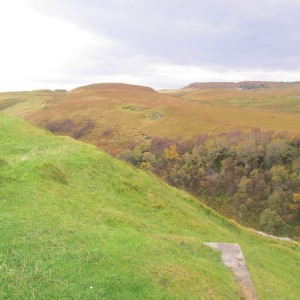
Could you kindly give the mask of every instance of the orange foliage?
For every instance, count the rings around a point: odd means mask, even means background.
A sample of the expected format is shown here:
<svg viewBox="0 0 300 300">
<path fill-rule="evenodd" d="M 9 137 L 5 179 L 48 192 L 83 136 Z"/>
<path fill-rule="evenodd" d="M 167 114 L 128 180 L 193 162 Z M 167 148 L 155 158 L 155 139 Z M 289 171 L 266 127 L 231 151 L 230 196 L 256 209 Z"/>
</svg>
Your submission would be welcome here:
<svg viewBox="0 0 300 300">
<path fill-rule="evenodd" d="M 171 148 L 166 148 L 164 151 L 164 157 L 167 159 L 171 160 L 175 160 L 179 159 L 179 154 L 178 154 L 176 145 L 172 145 L 172 146 L 169 147 Z"/>
</svg>

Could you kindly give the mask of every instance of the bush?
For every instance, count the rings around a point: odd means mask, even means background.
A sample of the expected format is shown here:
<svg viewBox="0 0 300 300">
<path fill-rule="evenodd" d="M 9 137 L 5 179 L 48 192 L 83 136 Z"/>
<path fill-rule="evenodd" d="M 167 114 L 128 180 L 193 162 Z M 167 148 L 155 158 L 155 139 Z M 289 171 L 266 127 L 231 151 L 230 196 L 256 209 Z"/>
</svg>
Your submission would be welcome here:
<svg viewBox="0 0 300 300">
<path fill-rule="evenodd" d="M 260 217 L 260 229 L 268 233 L 274 234 L 280 232 L 280 230 L 284 224 L 284 223 L 279 215 L 275 211 L 268 208 L 269 209 L 264 210 Z"/>
</svg>

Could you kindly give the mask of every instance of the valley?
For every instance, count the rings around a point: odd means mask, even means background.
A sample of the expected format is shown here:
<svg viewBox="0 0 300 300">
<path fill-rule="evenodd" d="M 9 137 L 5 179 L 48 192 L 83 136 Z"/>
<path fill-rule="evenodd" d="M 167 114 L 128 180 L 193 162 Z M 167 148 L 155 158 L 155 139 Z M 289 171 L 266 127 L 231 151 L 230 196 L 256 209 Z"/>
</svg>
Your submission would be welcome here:
<svg viewBox="0 0 300 300">
<path fill-rule="evenodd" d="M 2 299 L 59 298 L 85 299 L 90 298 L 115 299 L 121 296 L 126 299 L 199 299 L 199 295 L 205 299 L 240 299 L 241 293 L 232 273 L 223 264 L 219 253 L 204 245 L 208 241 L 239 243 L 248 265 L 252 279 L 260 299 L 296 299 L 300 297 L 299 280 L 300 253 L 298 244 L 275 240 L 260 236 L 215 212 L 188 194 L 167 185 L 155 177 L 115 159 L 91 146 L 67 137 L 55 136 L 15 118 L 0 113 L 0 223 L 1 233 L 0 270 L 1 278 L 0 293 Z"/>
<path fill-rule="evenodd" d="M 272 234 L 298 239 L 300 235 L 299 172 L 299 150 L 300 114 L 298 114 L 300 87 L 298 83 L 266 83 L 258 82 L 255 88 L 236 88 L 237 84 L 212 83 L 208 84 L 193 84 L 183 89 L 158 91 L 148 87 L 116 83 L 96 84 L 80 87 L 70 91 L 58 90 L 54 91 L 44 90 L 0 94 L 0 107 L 5 114 L 21 117 L 58 135 L 67 135 L 93 145 L 138 167 L 154 173 L 168 183 L 191 193 L 227 217 L 232 218 L 245 225 Z M 166 152 L 174 146 L 175 157 L 167 157 Z M 253 86 L 254 82 L 246 82 L 237 86 Z"/>
</svg>

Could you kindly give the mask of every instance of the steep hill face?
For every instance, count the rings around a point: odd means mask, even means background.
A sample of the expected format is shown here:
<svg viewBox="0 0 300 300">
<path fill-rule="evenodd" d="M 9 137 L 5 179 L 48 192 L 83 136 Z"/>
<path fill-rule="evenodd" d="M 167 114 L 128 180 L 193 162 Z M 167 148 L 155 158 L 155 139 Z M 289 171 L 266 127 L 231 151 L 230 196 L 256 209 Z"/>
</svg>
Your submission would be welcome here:
<svg viewBox="0 0 300 300">
<path fill-rule="evenodd" d="M 217 214 L 186 193 L 170 187 L 154 177 L 114 159 L 90 146 L 65 137 L 58 137 L 13 118 L 0 114 L 0 230 L 1 234 L 0 253 L 0 293 L 2 299 L 28 299 L 34 297 L 38 299 L 119 299 L 239 299 L 239 290 L 230 271 L 222 265 L 220 254 L 205 246 L 203 242 L 230 242 L 239 243 L 244 254 L 260 299 L 300 299 L 299 274 L 300 250 L 298 245 L 272 240 L 258 236 Z"/>
</svg>

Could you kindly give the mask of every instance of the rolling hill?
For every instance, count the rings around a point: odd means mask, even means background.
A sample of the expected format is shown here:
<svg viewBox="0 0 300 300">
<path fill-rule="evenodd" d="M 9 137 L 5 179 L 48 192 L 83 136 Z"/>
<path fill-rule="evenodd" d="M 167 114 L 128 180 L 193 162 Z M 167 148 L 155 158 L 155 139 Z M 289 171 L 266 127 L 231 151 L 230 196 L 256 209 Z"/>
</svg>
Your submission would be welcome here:
<svg viewBox="0 0 300 300">
<path fill-rule="evenodd" d="M 231 273 L 221 262 L 220 254 L 205 246 L 204 242 L 232 242 L 240 244 L 260 299 L 300 299 L 299 273 L 300 253 L 299 245 L 261 237 L 219 215 L 186 193 L 168 186 L 158 179 L 113 158 L 91 146 L 66 137 L 55 136 L 17 119 L 0 114 L 0 230 L 1 234 L 0 253 L 0 294 L 2 299 L 145 299 L 240 299 L 239 289 Z"/>
<path fill-rule="evenodd" d="M 300 87 L 266 89 L 259 91 L 239 91 L 231 89 L 192 90 L 183 89 L 170 92 L 166 91 L 159 93 L 150 88 L 123 84 L 96 84 L 78 88 L 69 92 L 40 91 L 0 94 L 0 109 L 4 112 L 11 115 L 20 116 L 37 125 L 46 127 L 54 122 L 73 121 L 73 127 L 84 127 L 87 122 L 93 122 L 93 128 L 82 135 L 78 138 L 95 145 L 111 153 L 115 154 L 134 143 L 141 143 L 154 137 L 185 138 L 190 138 L 200 134 L 227 132 L 238 130 L 249 130 L 256 128 L 267 131 L 284 131 L 294 133 L 300 133 L 300 103 L 299 99 Z M 61 130 L 63 134 L 72 134 L 72 133 Z"/>
<path fill-rule="evenodd" d="M 300 84 L 285 83 L 284 85 L 265 88 L 245 90 L 237 90 L 233 88 L 204 88 L 182 89 L 170 91 L 169 94 L 180 97 L 186 100 L 199 102 L 205 105 L 213 106 L 217 108 L 221 106 L 229 108 L 246 109 L 250 112 L 254 110 L 259 111 L 266 111 L 270 113 L 281 113 L 300 114 Z M 168 94 L 168 91 L 164 92 Z"/>
<path fill-rule="evenodd" d="M 137 92 L 157 92 L 153 89 L 149 87 L 144 86 L 134 85 L 122 83 L 100 83 L 96 84 L 93 84 L 77 88 L 72 91 L 73 92 L 87 92 L 89 91 L 93 93 L 93 92 L 104 91 L 116 91 Z"/>
</svg>

